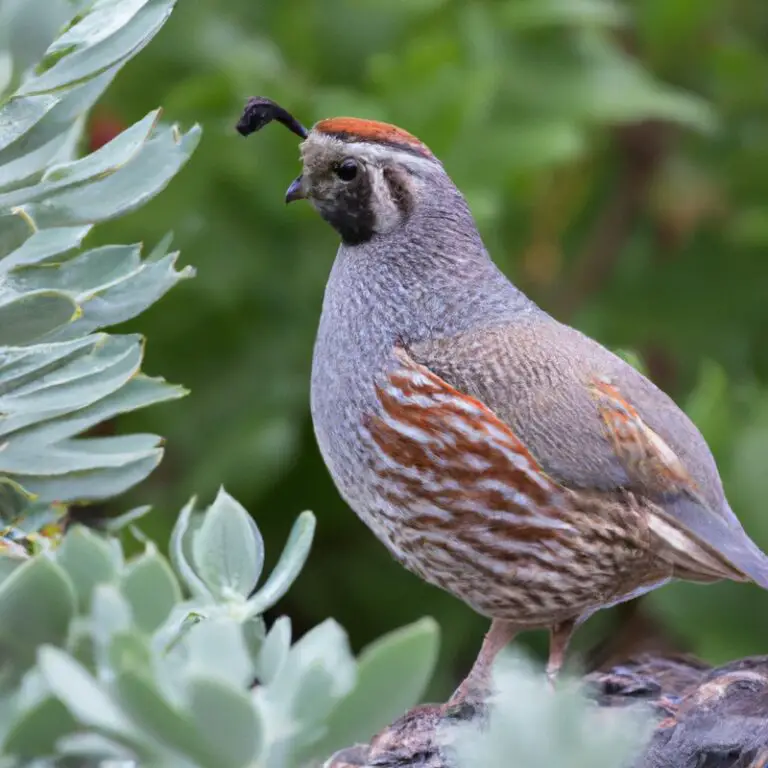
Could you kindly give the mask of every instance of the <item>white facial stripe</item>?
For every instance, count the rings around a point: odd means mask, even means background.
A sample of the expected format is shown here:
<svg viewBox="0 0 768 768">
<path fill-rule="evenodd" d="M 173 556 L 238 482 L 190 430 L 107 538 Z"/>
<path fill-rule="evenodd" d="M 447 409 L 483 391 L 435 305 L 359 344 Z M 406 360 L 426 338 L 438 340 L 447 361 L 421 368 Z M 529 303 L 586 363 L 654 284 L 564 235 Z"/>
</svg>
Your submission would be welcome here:
<svg viewBox="0 0 768 768">
<path fill-rule="evenodd" d="M 424 157 L 400 150 L 395 147 L 367 142 L 352 142 L 343 140 L 335 136 L 319 133 L 311 133 L 309 138 L 304 141 L 322 144 L 342 151 L 350 156 L 358 158 L 370 164 L 378 165 L 384 160 L 403 166 L 417 175 L 441 165 L 437 159 Z"/>
<path fill-rule="evenodd" d="M 392 196 L 390 186 L 387 182 L 381 168 L 374 166 L 370 169 L 371 188 L 372 196 L 375 206 L 375 232 L 384 233 L 390 231 L 395 227 L 399 225 L 403 217 L 401 212 Z"/>
</svg>

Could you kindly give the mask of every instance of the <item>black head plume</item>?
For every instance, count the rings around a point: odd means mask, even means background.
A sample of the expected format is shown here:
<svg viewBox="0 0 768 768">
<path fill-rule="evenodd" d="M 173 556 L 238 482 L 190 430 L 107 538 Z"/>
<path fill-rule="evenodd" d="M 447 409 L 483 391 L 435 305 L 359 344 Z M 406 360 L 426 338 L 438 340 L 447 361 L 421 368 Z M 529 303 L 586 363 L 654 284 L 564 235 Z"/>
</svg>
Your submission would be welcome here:
<svg viewBox="0 0 768 768">
<path fill-rule="evenodd" d="M 304 139 L 309 135 L 305 127 L 299 122 L 286 110 L 271 100 L 264 97 L 252 97 L 248 101 L 235 129 L 243 136 L 247 136 L 261 129 L 272 121 L 277 121 L 281 123 L 294 133 Z"/>
</svg>

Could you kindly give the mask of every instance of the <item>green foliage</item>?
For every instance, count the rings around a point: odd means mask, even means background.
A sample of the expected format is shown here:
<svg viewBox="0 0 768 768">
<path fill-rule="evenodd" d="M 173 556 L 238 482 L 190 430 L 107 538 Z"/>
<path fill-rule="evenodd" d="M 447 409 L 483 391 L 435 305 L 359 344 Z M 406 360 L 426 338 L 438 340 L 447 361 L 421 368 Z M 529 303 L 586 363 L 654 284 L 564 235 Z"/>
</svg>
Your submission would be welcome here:
<svg viewBox="0 0 768 768">
<path fill-rule="evenodd" d="M 94 153 L 78 156 L 84 116 L 122 68 L 157 33 L 174 7 L 174 0 L 98 0 L 75 17 L 77 6 L 63 2 L 48 3 L 44 13 L 38 3 L 0 2 L 6 70 L 3 85 L 9 92 L 0 99 L 0 408 L 2 412 L 0 464 L 0 518 L 9 523 L 53 503 L 100 500 L 118 494 L 148 476 L 163 456 L 159 437 L 145 434 L 82 438 L 84 432 L 119 414 L 182 396 L 183 390 L 140 372 L 145 342 L 136 334 L 109 336 L 101 330 L 137 316 L 192 270 L 176 270 L 177 252 L 167 252 L 167 239 L 142 261 L 140 245 L 82 246 L 93 225 L 133 211 L 162 190 L 185 163 L 200 138 L 198 126 L 183 135 L 175 125 L 161 124 L 159 110 L 154 110 Z M 24 44 L 41 47 L 42 62 L 33 67 Z M 77 541 L 68 543 L 71 568 L 81 568 Z M 49 19 L 65 27 L 51 43 Z M 99 576 L 82 572 L 72 577 L 77 583 Z"/>
<path fill-rule="evenodd" d="M 571 768 L 623 768 L 630 765 L 651 734 L 653 721 L 649 713 L 640 708 L 600 709 L 586 705 L 581 690 L 571 682 L 559 688 L 555 695 L 538 668 L 534 669 L 528 660 L 510 655 L 497 663 L 494 676 L 497 693 L 490 705 L 487 721 L 481 725 L 473 723 L 443 727 L 440 734 L 442 747 L 456 768 L 508 768 L 512 754 L 515 768 L 536 768 L 543 765 L 562 765 Z"/>
<path fill-rule="evenodd" d="M 71 527 L 59 547 L 27 558 L 0 583 L 0 658 L 0 759 L 6 765 L 55 766 L 66 758 L 85 768 L 113 759 L 168 766 L 296 768 L 319 764 L 338 748 L 366 740 L 420 700 L 436 662 L 438 631 L 435 621 L 424 619 L 380 638 L 354 659 L 344 631 L 332 619 L 319 624 L 293 643 L 290 620 L 282 615 L 268 628 L 255 606 L 271 604 L 278 594 L 270 583 L 285 591 L 302 568 L 312 536 L 314 518 L 308 511 L 298 518 L 277 566 L 254 595 L 257 575 L 242 589 L 232 588 L 234 571 L 225 551 L 221 554 L 223 512 L 243 539 L 227 539 L 240 573 L 257 574 L 263 565 L 260 532 L 242 507 L 222 489 L 211 507 L 196 513 L 191 502 L 179 515 L 172 545 L 180 579 L 154 545 L 129 523 L 129 528 L 144 544 L 143 552 L 126 559 L 119 536 Z M 496 696 L 485 724 L 442 727 L 442 746 L 456 768 L 504 766 L 513 752 L 520 768 L 568 759 L 568 765 L 619 768 L 647 738 L 649 723 L 635 711 L 599 712 L 585 702 L 577 688 L 567 686 L 553 694 L 540 671 L 520 662 L 498 669 Z M 186 561 L 185 549 L 208 554 L 204 560 Z M 183 597 L 183 586 L 193 587 L 192 597 Z"/>
<path fill-rule="evenodd" d="M 281 597 L 301 571 L 313 535 L 314 517 L 307 511 L 298 518 L 277 566 L 253 595 L 263 564 L 261 533 L 243 508 L 222 489 L 211 507 L 197 513 L 190 502 L 178 518 L 171 547 L 181 580 L 153 543 L 128 524 L 144 544 L 143 552 L 127 559 L 117 534 L 99 534 L 78 525 L 70 529 L 59 547 L 24 559 L 0 584 L 0 713 L 0 756 L 10 765 L 56 766 L 65 756 L 85 767 L 110 759 L 134 760 L 146 765 L 289 768 L 321 760 L 335 747 L 368 739 L 404 709 L 417 703 L 435 666 L 438 634 L 436 623 L 425 619 L 382 638 L 356 661 L 349 649 L 345 631 L 331 619 L 320 624 L 292 643 L 290 620 L 285 616 L 275 619 L 268 632 L 260 612 Z M 183 588 L 188 586 L 193 596 L 184 599 Z"/>
<path fill-rule="evenodd" d="M 768 205 L 768 56 L 762 42 L 768 21 L 765 1 L 693 0 L 500 0 L 484 3 L 365 0 L 294 0 L 290 3 L 199 0 L 179 6 L 159 37 L 109 88 L 93 123 L 94 138 L 115 120 L 131 123 L 161 102 L 175 120 L 203 122 L 206 137 L 180 182 L 128 219 L 107 223 L 97 236 L 111 241 L 160 238 L 171 225 L 184 256 L 200 273 L 140 319 L 149 336 L 148 362 L 192 390 L 191 408 L 160 408 L 119 419 L 120 427 L 167 435 L 168 462 L 145 483 L 135 501 L 174 510 L 194 493 L 211 500 L 222 481 L 259 519 L 267 546 L 285 536 L 288 523 L 279 511 L 310 507 L 323 513 L 308 577 L 287 597 L 295 622 L 307 627 L 332 614 L 348 629 L 357 649 L 391 627 L 429 613 L 451 630 L 444 639 L 434 696 L 447 696 L 475 656 L 486 623 L 455 600 L 404 572 L 338 497 L 318 454 L 307 410 L 310 359 L 325 282 L 338 241 L 309 207 L 283 205 L 283 192 L 299 169 L 295 137 L 276 128 L 244 141 L 232 129 L 247 95 L 267 95 L 289 108 L 306 124 L 331 115 L 350 114 L 395 121 L 427 142 L 468 197 L 490 252 L 502 269 L 547 310 L 613 348 L 633 350 L 650 376 L 692 414 L 714 451 L 733 508 L 757 543 L 768 549 L 768 518 L 765 514 L 768 380 Z M 768 625 L 763 593 L 747 585 L 673 586 L 655 592 L 645 601 L 689 647 L 714 661 L 762 651 Z M 612 618 L 600 613 L 576 634 L 575 651 L 594 640 Z M 169 516 L 156 516 L 148 523 L 159 540 L 165 540 Z M 543 652 L 546 637 L 526 634 L 520 640 Z"/>
<path fill-rule="evenodd" d="M 247 0 L 182 2 L 152 44 L 122 69 L 166 17 L 167 2 L 0 0 L 0 320 L 0 344 L 19 344 L 8 363 L 22 392 L 0 387 L 1 422 L 42 440 L 6 468 L 0 449 L 0 508 L 6 517 L 27 513 L 3 547 L 15 557 L 0 558 L 0 578 L 7 581 L 27 561 L 20 537 L 54 520 L 62 508 L 43 499 L 99 498 L 141 479 L 160 458 L 156 432 L 167 437 L 168 459 L 140 490 L 140 497 L 170 511 L 196 491 L 209 500 L 223 480 L 258 518 L 269 553 L 290 524 L 277 510 L 321 509 L 323 523 L 304 579 L 288 594 L 284 580 L 260 585 L 261 600 L 273 605 L 281 594 L 297 628 L 313 626 L 330 614 L 340 619 L 358 648 L 386 629 L 430 612 L 447 628 L 434 694 L 447 694 L 475 656 L 484 619 L 402 571 L 339 499 L 317 454 L 307 412 L 308 368 L 322 291 L 337 240 L 311 211 L 284 207 L 281 194 L 298 169 L 295 141 L 283 131 L 270 131 L 245 144 L 231 130 L 246 96 L 262 93 L 283 102 L 306 123 L 337 113 L 395 120 L 427 141 L 468 196 L 492 255 L 504 270 L 549 311 L 643 363 L 651 376 L 689 410 L 714 449 L 732 505 L 758 543 L 768 548 L 765 459 L 768 441 L 768 280 L 763 249 L 768 242 L 765 2 L 717 0 L 499 0 L 489 3 L 296 0 L 288 5 Z M 768 621 L 758 589 L 727 584 L 665 587 L 648 600 L 690 648 L 716 660 L 761 651 Z M 183 534 L 183 584 L 197 584 L 211 606 L 224 600 L 240 616 L 253 598 L 234 597 L 257 572 L 232 567 L 215 580 L 195 552 L 192 508 Z M 44 620 L 25 618 L 31 635 L 56 642 L 80 598 L 63 588 L 57 570 L 42 566 L 21 579 L 59 586 L 59 610 Z M 147 366 L 193 388 L 190 407 L 118 413 L 180 392 L 136 374 L 144 352 L 137 331 L 151 336 Z M 205 125 L 206 138 L 182 178 L 146 205 L 197 138 L 196 128 L 180 143 L 155 112 L 162 102 L 167 119 Z M 18 472 L 52 461 L 93 461 L 103 464 L 143 456 L 132 464 L 48 477 Z M 165 236 L 169 229 L 202 276 L 149 307 L 180 275 Z M 134 571 L 120 595 L 135 606 L 145 578 L 161 578 L 163 559 L 157 553 Z M 166 578 L 157 598 L 135 608 L 140 631 L 151 632 L 175 589 Z M 260 676 L 279 666 L 291 629 L 286 619 L 274 625 Z M 66 727 L 70 717 L 57 699 L 39 703 L 41 721 Z M 123 438 L 74 438 L 111 414 Z M 0 655 L 25 657 L 8 620 L 0 621 Z M 166 541 L 172 515 L 159 513 L 147 521 L 157 541 Z M 60 369 L 68 386 L 40 389 L 41 376 Z M 607 617 L 598 614 L 576 637 L 577 646 Z M 83 633 L 71 653 L 87 660 L 89 641 Z M 138 247 L 111 243 L 159 243 L 142 261 Z M 52 332 L 60 359 L 39 346 Z M 33 732 L 53 744 L 57 725 Z M 367 717 L 364 706 L 348 704 L 349 717 Z M 321 737 L 329 745 L 349 740 L 346 734 Z M 33 506 L 22 489 L 44 491 Z M 371 661 L 370 677 L 391 680 Z M 100 330 L 124 320 L 117 337 Z M 11 373 L 0 356 L 0 385 Z M 205 563 L 231 534 L 224 530 Z M 58 90 L 50 84 L 86 73 Z M 102 743 L 90 733 L 82 748 Z M 58 446 L 84 450 L 61 456 Z"/>
</svg>

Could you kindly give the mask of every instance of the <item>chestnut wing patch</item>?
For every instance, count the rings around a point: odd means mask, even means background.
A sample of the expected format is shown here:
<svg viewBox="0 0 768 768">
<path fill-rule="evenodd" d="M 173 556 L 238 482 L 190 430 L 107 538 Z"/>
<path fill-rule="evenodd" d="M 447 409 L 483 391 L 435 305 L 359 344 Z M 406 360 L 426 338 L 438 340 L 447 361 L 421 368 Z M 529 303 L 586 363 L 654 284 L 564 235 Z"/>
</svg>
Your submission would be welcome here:
<svg viewBox="0 0 768 768">
<path fill-rule="evenodd" d="M 463 526 L 475 524 L 488 530 L 514 526 L 516 539 L 555 537 L 558 530 L 571 530 L 572 526 L 563 518 L 562 511 L 569 506 L 567 492 L 547 475 L 514 432 L 480 401 L 460 392 L 399 348 L 395 352 L 398 364 L 376 388 L 381 410 L 367 419 L 366 427 L 376 448 L 375 467 L 381 490 L 395 503 L 433 512 L 413 516 L 412 525 L 438 526 L 456 523 L 459 516 Z"/>
<path fill-rule="evenodd" d="M 602 378 L 595 378 L 590 384 L 590 390 L 596 403 L 606 436 L 630 479 L 640 492 L 653 496 L 673 494 L 682 494 L 704 504 L 696 483 L 672 448 L 654 431 L 645 423 L 637 411 L 612 382 Z"/>
</svg>

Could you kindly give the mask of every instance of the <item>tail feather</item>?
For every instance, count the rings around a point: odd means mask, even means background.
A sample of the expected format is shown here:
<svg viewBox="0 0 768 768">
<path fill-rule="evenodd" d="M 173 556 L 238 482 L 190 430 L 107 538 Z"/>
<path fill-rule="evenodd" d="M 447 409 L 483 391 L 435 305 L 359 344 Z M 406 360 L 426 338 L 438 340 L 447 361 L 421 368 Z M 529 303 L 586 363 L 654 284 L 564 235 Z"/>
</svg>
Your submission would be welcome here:
<svg viewBox="0 0 768 768">
<path fill-rule="evenodd" d="M 715 515 L 693 500 L 681 499 L 676 502 L 651 513 L 650 528 L 657 538 L 658 555 L 673 565 L 681 578 L 708 579 L 725 578 L 737 581 L 751 581 L 768 590 L 768 557 L 750 539 L 734 515 L 725 518 Z"/>
</svg>

